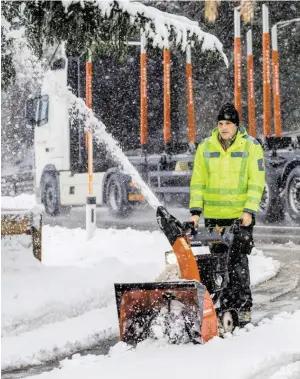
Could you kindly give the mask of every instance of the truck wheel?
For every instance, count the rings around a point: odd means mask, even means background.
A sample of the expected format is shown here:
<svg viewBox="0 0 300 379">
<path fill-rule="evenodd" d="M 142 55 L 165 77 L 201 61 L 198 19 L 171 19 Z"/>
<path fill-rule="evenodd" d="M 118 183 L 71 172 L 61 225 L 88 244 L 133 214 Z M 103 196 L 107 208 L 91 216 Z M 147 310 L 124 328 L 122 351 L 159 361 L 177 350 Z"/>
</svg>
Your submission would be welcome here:
<svg viewBox="0 0 300 379">
<path fill-rule="evenodd" d="M 260 205 L 259 210 L 259 214 L 261 219 L 266 222 L 278 222 L 283 221 L 285 217 L 284 210 L 284 205 L 279 195 L 278 189 L 276 184 L 274 184 L 266 182 L 264 191 Z"/>
<path fill-rule="evenodd" d="M 61 209 L 60 205 L 59 186 L 58 178 L 56 173 L 46 173 L 43 178 L 43 186 L 42 201 L 45 207 L 45 210 L 48 215 L 55 216 L 59 214 Z"/>
<path fill-rule="evenodd" d="M 300 168 L 296 166 L 290 173 L 287 179 L 286 188 L 286 207 L 287 211 L 291 218 L 295 221 L 300 222 Z"/>
<path fill-rule="evenodd" d="M 106 187 L 106 202 L 110 209 L 112 213 L 116 216 L 120 217 L 124 217 L 128 215 L 132 211 L 132 207 L 129 203 L 125 186 L 122 182 L 120 178 L 117 174 L 112 174 L 109 178 Z"/>
</svg>

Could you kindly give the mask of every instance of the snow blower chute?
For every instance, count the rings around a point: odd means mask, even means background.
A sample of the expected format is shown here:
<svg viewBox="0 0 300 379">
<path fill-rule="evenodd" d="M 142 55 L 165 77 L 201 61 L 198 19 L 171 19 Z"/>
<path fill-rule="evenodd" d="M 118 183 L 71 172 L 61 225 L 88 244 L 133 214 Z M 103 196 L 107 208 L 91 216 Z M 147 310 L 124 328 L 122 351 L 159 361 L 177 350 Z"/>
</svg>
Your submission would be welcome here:
<svg viewBox="0 0 300 379">
<path fill-rule="evenodd" d="M 205 246 L 225 243 L 229 246 L 231 241 L 226 241 L 231 235 L 222 233 L 216 229 L 198 234 L 198 237 L 193 239 L 194 223 L 186 222 L 182 224 L 161 205 L 157 210 L 157 222 L 169 241 L 176 256 L 181 276 L 180 280 L 143 283 L 137 283 L 115 284 L 115 290 L 120 330 L 120 339 L 125 342 L 135 344 L 145 339 L 166 337 L 170 343 L 184 343 L 189 342 L 204 343 L 213 337 L 219 335 L 218 324 L 218 318 L 214 304 L 216 299 L 213 300 L 205 285 L 201 281 L 199 265 L 190 246 Z M 228 279 L 225 274 L 220 285 L 221 290 Z M 192 231 L 191 235 L 186 232 Z"/>
</svg>

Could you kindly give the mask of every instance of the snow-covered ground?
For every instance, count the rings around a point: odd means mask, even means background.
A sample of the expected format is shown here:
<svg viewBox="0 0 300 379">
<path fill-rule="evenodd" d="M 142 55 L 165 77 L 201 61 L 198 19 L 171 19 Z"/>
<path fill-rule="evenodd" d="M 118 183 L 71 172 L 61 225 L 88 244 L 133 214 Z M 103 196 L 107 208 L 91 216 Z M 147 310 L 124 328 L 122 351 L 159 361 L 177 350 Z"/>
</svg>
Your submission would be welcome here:
<svg viewBox="0 0 300 379">
<path fill-rule="evenodd" d="M 299 360 L 300 356 L 300 312 L 278 315 L 272 320 L 265 320 L 255 327 L 251 325 L 245 330 L 235 332 L 236 336 L 223 339 L 216 338 L 203 346 L 170 346 L 161 341 L 141 343 L 134 352 L 121 342 L 115 345 L 107 356 L 81 355 L 76 354 L 70 359 L 62 358 L 75 352 L 95 345 L 101 341 L 118 336 L 118 324 L 113 283 L 118 282 L 152 281 L 164 270 L 165 262 L 164 253 L 171 248 L 166 238 L 160 231 L 150 232 L 133 230 L 97 229 L 94 239 L 87 241 L 84 229 L 71 229 L 44 225 L 43 230 L 43 253 L 42 264 L 33 257 L 30 247 L 30 236 L 5 237 L 2 241 L 2 370 L 36 364 L 56 358 L 61 359 L 60 368 L 42 375 L 46 378 L 117 378 L 121 376 L 127 378 L 152 378 L 156 376 L 173 379 L 199 372 L 207 378 L 271 378 L 297 378 L 300 374 Z M 262 251 L 255 249 L 250 257 L 251 282 L 253 287 L 275 276 L 279 269 L 279 262 L 265 256 Z M 13 199 L 2 199 L 2 208 L 33 208 L 35 204 L 32 198 L 24 196 Z"/>
<path fill-rule="evenodd" d="M 168 345 L 162 341 L 146 341 L 137 346 L 136 350 L 130 350 L 126 344 L 120 342 L 112 348 L 108 356 L 98 356 L 92 355 L 84 356 L 76 355 L 70 359 L 63 360 L 60 364 L 60 368 L 31 378 L 56 379 L 80 379 L 84 378 L 95 379 L 101 378 L 112 379 L 122 378 L 127 379 L 151 379 L 155 378 L 176 379 L 195 377 L 210 379 L 251 379 L 277 379 L 300 378 L 300 346 L 299 342 L 300 334 L 300 310 L 292 314 L 282 314 L 277 316 L 272 320 L 264 320 L 259 326 L 236 332 L 234 338 L 230 335 L 227 339 L 215 338 L 204 345 L 187 345 L 175 346 Z"/>
<path fill-rule="evenodd" d="M 1 209 L 2 211 L 23 209 L 41 211 L 43 210 L 43 206 L 37 203 L 34 195 L 28 194 L 22 194 L 14 197 L 12 196 L 2 196 L 1 199 Z"/>
<path fill-rule="evenodd" d="M 2 239 L 2 369 L 36 364 L 77 351 L 118 334 L 118 325 L 113 286 L 115 282 L 152 280 L 160 274 L 164 267 L 164 252 L 170 248 L 166 238 L 159 232 L 143 232 L 130 229 L 122 230 L 98 229 L 94 238 L 87 243 L 84 230 L 44 226 L 43 231 L 43 264 L 33 258 L 30 248 L 30 237 L 25 236 Z M 108 356 L 81 356 L 77 354 L 70 360 L 62 360 L 59 369 L 40 376 L 52 378 L 147 378 L 160 377 L 173 379 L 191 376 L 203 376 L 207 378 L 294 378 L 300 375 L 300 327 L 300 311 L 293 314 L 281 314 L 270 320 L 265 320 L 258 327 L 248 326 L 246 330 L 236 332 L 234 338 L 230 335 L 225 339 L 216 338 L 203 346 L 170 346 L 161 341 L 154 342 L 146 341 L 132 351 L 124 343 L 119 343 L 112 348 Z M 279 263 L 267 257 L 261 251 L 255 250 L 250 258 L 251 280 L 253 286 L 274 276 L 279 271 Z M 134 174 L 115 144 L 106 133 L 103 125 L 92 118 L 97 137 L 105 141 L 125 167 Z M 24 197 L 19 206 L 14 198 L 12 205 L 4 205 L 5 208 L 33 208 Z M 146 187 L 142 189 L 152 198 Z M 136 5 L 124 4 L 132 9 Z M 61 88 L 57 95 L 63 94 Z"/>
<path fill-rule="evenodd" d="M 2 239 L 2 368 L 36 363 L 89 346 L 102 339 L 118 335 L 118 325 L 115 304 L 113 283 L 117 282 L 153 280 L 164 267 L 164 251 L 169 249 L 168 241 L 159 233 L 141 232 L 133 230 L 98 230 L 93 240 L 87 242 L 84 229 L 69 230 L 64 228 L 43 226 L 43 265 L 34 259 L 28 245 L 31 239 L 26 236 Z"/>
<path fill-rule="evenodd" d="M 6 368 L 39 363 L 95 344 L 101 340 L 118 335 L 118 325 L 113 286 L 114 282 L 150 281 L 159 275 L 164 268 L 164 252 L 170 249 L 167 239 L 159 232 L 150 232 L 131 230 L 98 229 L 94 238 L 86 242 L 85 230 L 80 229 L 43 226 L 43 265 L 33 258 L 29 246 L 31 239 L 27 236 L 4 238 L 2 244 L 2 369 Z M 261 251 L 256 250 L 250 258 L 252 286 L 275 275 L 279 268 L 279 264 L 271 258 L 265 257 Z"/>
</svg>

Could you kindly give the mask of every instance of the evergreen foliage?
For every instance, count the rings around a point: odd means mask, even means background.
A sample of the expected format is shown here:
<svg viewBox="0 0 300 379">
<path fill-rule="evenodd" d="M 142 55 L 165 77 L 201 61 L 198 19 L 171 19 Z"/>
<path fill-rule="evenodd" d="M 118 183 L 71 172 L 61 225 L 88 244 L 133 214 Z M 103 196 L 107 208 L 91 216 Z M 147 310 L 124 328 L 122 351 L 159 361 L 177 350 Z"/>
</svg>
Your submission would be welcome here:
<svg viewBox="0 0 300 379">
<path fill-rule="evenodd" d="M 25 26 L 25 36 L 34 54 L 41 60 L 46 46 L 57 46 L 65 41 L 67 56 L 79 55 L 90 50 L 94 55 L 98 55 L 110 53 L 124 59 L 127 52 L 127 42 L 132 38 L 139 39 L 140 31 L 147 25 L 147 36 L 149 49 L 157 45 L 157 26 L 151 15 L 151 11 L 147 14 L 140 10 L 131 13 L 122 7 L 118 1 L 111 1 L 105 10 L 98 0 L 65 2 L 61 1 L 30 0 L 25 2 L 5 0 L 2 7 L 2 14 L 8 22 L 12 23 L 17 19 L 17 27 Z M 165 26 L 168 30 L 170 43 L 180 47 L 183 38 L 177 34 L 176 26 L 165 20 Z M 6 85 L 9 79 L 13 76 L 13 72 L 4 74 L 2 84 Z M 201 44 L 196 35 L 192 33 L 187 37 L 199 45 Z"/>
</svg>

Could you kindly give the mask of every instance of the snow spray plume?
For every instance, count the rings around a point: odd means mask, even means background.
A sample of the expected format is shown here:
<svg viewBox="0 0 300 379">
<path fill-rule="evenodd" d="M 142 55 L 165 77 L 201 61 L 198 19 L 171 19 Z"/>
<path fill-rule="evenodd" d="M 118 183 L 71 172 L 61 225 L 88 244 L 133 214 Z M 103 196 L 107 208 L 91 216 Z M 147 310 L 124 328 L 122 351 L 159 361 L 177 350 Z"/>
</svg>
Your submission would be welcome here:
<svg viewBox="0 0 300 379">
<path fill-rule="evenodd" d="M 157 198 L 148 186 L 142 179 L 140 175 L 130 162 L 117 143 L 111 135 L 107 132 L 104 124 L 96 118 L 92 110 L 89 109 L 82 99 L 78 98 L 69 90 L 61 85 L 56 79 L 55 75 L 50 70 L 46 72 L 42 65 L 42 62 L 35 57 L 30 48 L 22 36 L 22 53 L 18 57 L 18 61 L 22 62 L 23 56 L 27 59 L 31 56 L 30 74 L 33 78 L 37 76 L 33 74 L 33 70 L 39 77 L 42 73 L 45 81 L 46 77 L 53 89 L 53 93 L 67 98 L 72 110 L 76 110 L 79 112 L 75 115 L 85 121 L 85 131 L 91 130 L 93 133 L 96 140 L 104 142 L 109 150 L 120 165 L 122 170 L 123 171 L 130 175 L 135 184 L 141 191 L 152 208 L 155 209 L 161 204 Z M 19 42 L 20 37 L 15 38 L 15 43 Z M 25 70 L 27 66 L 25 64 L 21 64 Z"/>
<path fill-rule="evenodd" d="M 137 186 L 141 191 L 152 208 L 155 209 L 161 204 L 148 186 L 142 179 L 138 172 L 130 162 L 117 143 L 111 135 L 106 130 L 104 123 L 97 119 L 94 114 L 92 110 L 87 107 L 83 100 L 78 98 L 68 90 L 66 88 L 65 90 L 60 87 L 61 91 L 61 95 L 66 95 L 71 103 L 72 102 L 75 106 L 74 108 L 79 112 L 79 117 L 83 117 L 85 120 L 85 130 L 88 131 L 88 130 L 92 131 L 94 136 L 97 140 L 105 143 L 108 149 L 120 164 L 123 171 L 130 175 L 132 179 Z M 52 83 L 56 86 L 58 83 L 53 79 Z"/>
</svg>

